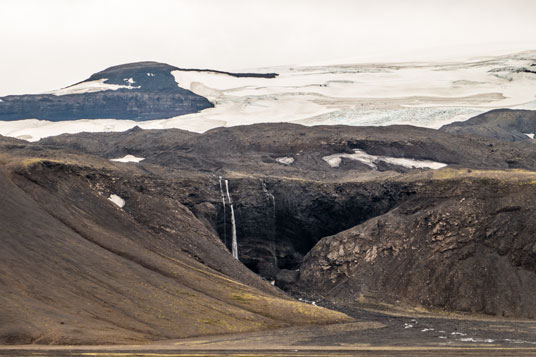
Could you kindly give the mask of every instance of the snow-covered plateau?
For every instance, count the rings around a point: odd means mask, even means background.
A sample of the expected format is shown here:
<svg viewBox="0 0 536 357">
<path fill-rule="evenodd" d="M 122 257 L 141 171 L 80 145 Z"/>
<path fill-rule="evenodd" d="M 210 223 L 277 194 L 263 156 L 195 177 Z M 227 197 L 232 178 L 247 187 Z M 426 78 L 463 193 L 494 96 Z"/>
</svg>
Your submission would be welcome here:
<svg viewBox="0 0 536 357">
<path fill-rule="evenodd" d="M 456 121 L 462 121 L 495 108 L 536 109 L 536 51 L 528 51 L 512 55 L 478 58 L 461 61 L 352 64 L 331 64 L 319 66 L 303 65 L 256 69 L 255 72 L 278 72 L 277 78 L 236 77 L 227 74 L 207 71 L 177 70 L 171 72 L 179 86 L 209 99 L 216 106 L 197 113 L 171 118 L 139 122 L 109 118 L 54 122 L 32 119 L 0 123 L 0 134 L 33 141 L 47 136 L 85 131 L 124 131 L 136 125 L 148 129 L 178 128 L 201 133 L 214 127 L 243 125 L 265 122 L 289 122 L 306 125 L 335 125 L 339 124 L 360 126 L 367 125 L 376 126 L 403 124 L 434 128 Z M 78 92 L 117 89 L 101 82 L 81 84 L 66 89 L 52 92 L 57 95 L 67 94 L 66 90 Z"/>
</svg>

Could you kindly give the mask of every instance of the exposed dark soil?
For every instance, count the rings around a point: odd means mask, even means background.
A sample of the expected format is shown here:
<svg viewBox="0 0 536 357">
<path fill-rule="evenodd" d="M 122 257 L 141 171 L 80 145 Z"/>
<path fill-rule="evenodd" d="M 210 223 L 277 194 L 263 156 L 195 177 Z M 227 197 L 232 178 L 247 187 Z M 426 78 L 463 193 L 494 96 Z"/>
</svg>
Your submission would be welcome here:
<svg viewBox="0 0 536 357">
<path fill-rule="evenodd" d="M 330 351 L 343 353 L 347 343 L 357 350 L 368 342 L 374 346 L 441 347 L 448 341 L 464 349 L 469 345 L 511 347 L 509 340 L 535 342 L 532 323 L 509 320 L 458 320 L 422 315 L 432 311 L 483 314 L 497 318 L 535 318 L 536 283 L 532 198 L 536 192 L 536 154 L 530 142 L 512 143 L 406 126 L 377 128 L 365 127 L 305 127 L 288 124 L 264 124 L 214 130 L 199 135 L 178 130 L 148 131 L 137 128 L 123 133 L 61 135 L 34 144 L 0 137 L 2 174 L 0 219 L 3 223 L 0 284 L 5 292 L 0 298 L 0 336 L 4 343 L 100 344 L 105 343 L 134 343 L 350 320 L 346 315 L 291 300 L 278 286 L 298 298 L 340 310 L 359 319 L 357 325 L 319 328 L 297 327 L 297 332 L 262 332 L 246 344 L 274 338 L 273 345 L 250 347 L 254 352 L 278 351 L 277 340 L 288 347 L 301 341 L 311 353 L 322 353 L 316 346 L 333 346 Z M 344 158 L 338 168 L 331 167 L 322 157 L 340 153 L 352 153 L 355 148 L 374 155 L 437 161 L 449 165 L 441 170 L 412 169 L 376 160 L 376 168 Z M 227 179 L 236 219 L 239 263 L 229 254 L 232 227 L 228 197 L 224 207 L 219 183 Z M 126 154 L 146 158 L 138 164 L 108 161 Z M 242 338 L 236 337 L 214 338 L 227 346 L 216 350 L 235 351 L 228 343 Z M 362 309 L 386 307 L 409 318 Z M 121 209 L 107 199 L 114 193 L 126 202 Z M 292 163 L 282 164 L 281 157 L 294 158 Z M 296 339 L 282 343 L 285 334 Z"/>
<path fill-rule="evenodd" d="M 0 261 L 0 322 L 0 341 L 5 344 L 37 343 L 50 344 L 138 343 L 169 338 L 262 329 L 301 324 L 348 320 L 344 315 L 293 301 L 232 258 L 216 235 L 186 207 L 164 191 L 150 191 L 150 184 L 166 186 L 165 179 L 128 165 L 115 166 L 95 157 L 37 150 L 32 146 L 16 146 L 2 151 L 0 176 L 1 192 L 0 219 L 2 223 Z M 107 199 L 112 194 L 118 194 L 127 201 L 123 210 Z M 127 186 L 130 182 L 146 183 L 149 188 Z M 26 156 L 37 153 L 47 158 Z"/>
<path fill-rule="evenodd" d="M 444 126 L 439 130 L 455 134 L 467 134 L 490 138 L 492 139 L 506 141 L 530 141 L 531 139 L 527 134 L 534 134 L 536 131 L 536 111 L 526 110 L 496 109 L 482 114 L 463 122 L 456 122 Z"/>
</svg>

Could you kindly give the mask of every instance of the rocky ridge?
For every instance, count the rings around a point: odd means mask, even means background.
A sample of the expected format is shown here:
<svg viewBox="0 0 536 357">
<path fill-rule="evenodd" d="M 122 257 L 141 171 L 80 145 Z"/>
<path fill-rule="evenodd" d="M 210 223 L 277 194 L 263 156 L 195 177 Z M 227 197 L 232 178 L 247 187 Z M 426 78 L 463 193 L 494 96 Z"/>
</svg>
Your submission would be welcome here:
<svg viewBox="0 0 536 357">
<path fill-rule="evenodd" d="M 32 143 L 1 137 L 4 192 L 3 222 L 11 222 L 2 235 L 6 262 L 17 256 L 21 263 L 1 265 L 7 291 L 2 314 L 11 321 L 26 321 L 21 305 L 44 311 L 42 320 L 54 328 L 47 332 L 45 325 L 20 325 L 1 334 L 5 342 L 38 341 L 61 343 L 80 343 L 108 338 L 120 341 L 145 340 L 268 328 L 295 324 L 343 321 L 346 317 L 289 300 L 275 285 L 306 300 L 322 300 L 337 305 L 405 306 L 511 317 L 534 318 L 534 256 L 531 219 L 536 163 L 532 141 L 508 142 L 406 126 L 385 127 L 303 126 L 288 124 L 261 124 L 217 129 L 199 135 L 179 130 L 142 130 L 137 128 L 121 133 L 66 134 Z M 234 206 L 239 262 L 230 255 L 232 225 L 229 198 Z M 411 167 L 412 160 L 428 160 L 448 165 L 438 170 Z M 109 280 L 80 280 L 67 292 L 64 282 L 82 276 L 108 276 Z M 107 337 L 85 334 L 85 326 L 103 326 Z M 110 160 L 133 154 L 142 161 L 122 163 Z M 331 165 L 325 157 L 342 154 L 338 167 Z M 127 264 L 137 276 L 118 277 Z M 115 206 L 109 199 L 113 194 L 123 200 L 124 207 Z M 97 318 L 112 313 L 115 327 Z M 31 223 L 21 230 L 20 217 L 30 217 Z M 230 196 L 224 195 L 220 184 L 226 179 Z M 156 297 L 146 304 L 147 285 Z M 113 272 L 96 262 L 104 259 L 114 268 Z M 125 296 L 135 305 L 119 308 Z M 55 270 L 47 268 L 51 259 L 60 267 Z M 58 307 L 66 301 L 74 301 L 63 310 Z M 168 308 L 177 312 L 162 319 Z M 370 156 L 352 156 L 356 150 Z M 78 300 L 88 303 L 88 309 L 78 304 Z M 176 310 L 181 305 L 190 312 Z M 87 251 L 81 258 L 77 251 Z"/>
<path fill-rule="evenodd" d="M 528 141 L 534 138 L 534 134 L 536 131 L 536 111 L 526 110 L 500 109 L 496 109 L 477 116 L 463 122 L 455 122 L 441 127 L 440 130 L 454 134 L 467 134 L 485 137 L 497 140 L 506 141 Z"/>
<path fill-rule="evenodd" d="M 329 247 L 316 255 L 311 255 L 322 246 L 322 238 L 371 222 L 384 215 L 404 226 L 411 217 L 395 218 L 394 213 L 402 206 L 422 202 L 432 206 L 438 204 L 453 190 L 462 190 L 469 196 L 471 186 L 482 186 L 481 194 L 476 200 L 487 203 L 489 191 L 509 195 L 493 179 L 494 172 L 510 172 L 513 177 L 524 176 L 524 170 L 534 170 L 534 151 L 530 142 L 508 143 L 482 138 L 448 134 L 428 129 L 401 126 L 389 127 L 305 127 L 289 124 L 259 124 L 251 126 L 215 129 L 203 134 L 193 135 L 177 145 L 155 148 L 129 146 L 130 153 L 146 157 L 144 167 L 149 164 L 198 175 L 205 173 L 198 179 L 182 179 L 181 200 L 199 217 L 217 232 L 221 240 L 230 247 L 230 217 L 223 214 L 218 182 L 219 175 L 228 180 L 236 215 L 240 258 L 250 269 L 286 289 L 296 292 L 293 286 L 300 274 L 298 289 L 312 293 L 326 290 L 320 281 L 330 281 L 324 275 L 316 280 L 307 278 L 307 269 L 301 266 L 303 257 L 314 247 L 302 264 L 318 266 L 319 257 L 328 255 Z M 446 162 L 453 171 L 438 170 L 446 174 L 435 178 L 428 177 L 430 171 L 386 164 L 379 160 L 375 169 L 356 161 L 343 158 L 339 168 L 330 167 L 322 157 L 339 152 L 351 152 L 357 148 L 371 154 Z M 42 145 L 77 148 L 72 144 L 78 136 L 80 149 L 112 158 L 106 146 L 96 145 L 98 134 L 66 135 L 42 140 Z M 444 307 L 448 309 L 463 310 L 461 305 L 436 302 L 427 303 L 431 307 Z M 150 137 L 153 132 L 135 129 L 130 135 Z M 126 134 L 108 134 L 106 140 L 111 144 Z M 276 160 L 281 157 L 292 157 L 292 164 L 283 164 Z M 421 297 L 411 296 L 405 300 L 421 305 Z M 445 281 L 437 281 L 437 294 L 444 297 L 445 290 L 438 287 Z M 460 214 L 471 216 L 477 208 L 472 206 Z M 453 199 L 444 204 L 451 209 L 459 204 Z M 402 291 L 396 296 L 404 300 L 406 292 Z M 416 233 L 401 230 L 405 237 Z M 477 214 L 486 217 L 492 213 L 485 211 Z M 505 314 L 520 315 L 520 309 Z M 377 302 L 383 301 L 382 294 L 377 294 Z M 473 235 L 466 233 L 467 239 L 477 239 Z M 448 229 L 454 232 L 459 222 Z M 483 310 L 472 307 L 468 311 Z M 114 155 L 128 153 L 122 150 Z M 492 221 L 491 227 L 500 224 Z M 421 269 L 414 276 L 421 276 Z M 424 245 L 413 249 L 424 249 Z M 310 290 L 301 287 L 310 286 Z"/>
</svg>

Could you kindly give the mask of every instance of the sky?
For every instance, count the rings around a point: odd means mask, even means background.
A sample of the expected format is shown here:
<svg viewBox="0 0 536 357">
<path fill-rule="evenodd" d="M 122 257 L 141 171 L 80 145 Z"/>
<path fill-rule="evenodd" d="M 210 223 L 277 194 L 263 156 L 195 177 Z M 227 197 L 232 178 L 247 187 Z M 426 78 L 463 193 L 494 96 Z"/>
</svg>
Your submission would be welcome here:
<svg viewBox="0 0 536 357">
<path fill-rule="evenodd" d="M 38 93 L 64 87 L 85 79 L 93 73 L 114 65 L 138 61 L 152 60 L 186 68 L 208 68 L 224 70 L 234 70 L 283 65 L 305 64 L 336 60 L 357 62 L 421 60 L 444 56 L 465 55 L 471 56 L 500 54 L 536 49 L 536 0 L 260 0 L 0 0 L 0 96 L 11 94 Z"/>
</svg>

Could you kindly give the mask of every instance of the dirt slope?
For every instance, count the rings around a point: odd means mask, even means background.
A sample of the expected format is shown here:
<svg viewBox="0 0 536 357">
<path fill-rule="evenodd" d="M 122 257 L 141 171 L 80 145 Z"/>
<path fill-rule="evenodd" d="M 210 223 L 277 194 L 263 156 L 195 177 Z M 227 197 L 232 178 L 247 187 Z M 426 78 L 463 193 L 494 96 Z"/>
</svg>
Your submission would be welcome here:
<svg viewBox="0 0 536 357">
<path fill-rule="evenodd" d="M 95 158 L 55 153 L 56 158 L 43 159 L 6 154 L 3 150 L 0 171 L 0 219 L 2 223 L 0 261 L 0 342 L 8 343 L 95 344 L 140 342 L 161 339 L 263 329 L 299 324 L 333 322 L 347 319 L 345 315 L 293 301 L 252 273 L 230 256 L 216 236 L 183 205 L 165 197 L 153 197 L 132 191 L 127 205 L 122 210 L 107 198 L 114 189 L 114 180 L 131 173 L 116 171 L 112 165 Z M 210 265 L 220 267 L 220 273 L 204 263 L 210 260 Z"/>
</svg>

